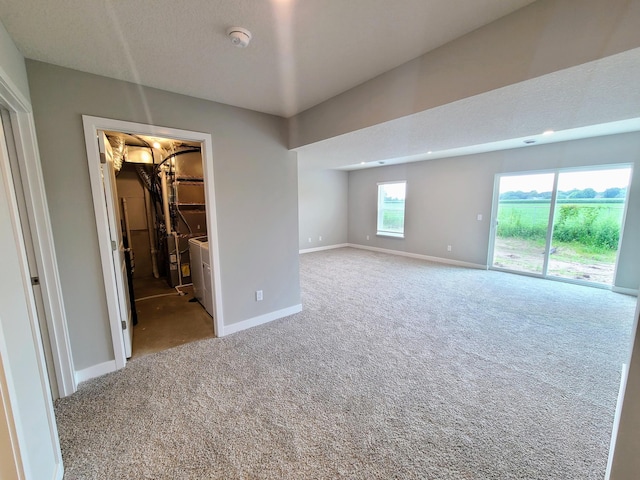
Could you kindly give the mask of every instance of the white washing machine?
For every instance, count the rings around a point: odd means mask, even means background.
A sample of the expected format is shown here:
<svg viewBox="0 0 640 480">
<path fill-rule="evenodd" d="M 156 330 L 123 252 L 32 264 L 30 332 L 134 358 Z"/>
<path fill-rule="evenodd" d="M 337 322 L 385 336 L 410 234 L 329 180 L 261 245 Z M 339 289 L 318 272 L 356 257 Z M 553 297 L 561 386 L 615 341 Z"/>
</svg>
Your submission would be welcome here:
<svg viewBox="0 0 640 480">
<path fill-rule="evenodd" d="M 213 303 L 212 278 L 210 262 L 208 238 L 206 236 L 189 239 L 189 246 L 191 269 L 191 274 L 195 297 L 208 313 L 213 317 L 214 313 Z"/>
</svg>

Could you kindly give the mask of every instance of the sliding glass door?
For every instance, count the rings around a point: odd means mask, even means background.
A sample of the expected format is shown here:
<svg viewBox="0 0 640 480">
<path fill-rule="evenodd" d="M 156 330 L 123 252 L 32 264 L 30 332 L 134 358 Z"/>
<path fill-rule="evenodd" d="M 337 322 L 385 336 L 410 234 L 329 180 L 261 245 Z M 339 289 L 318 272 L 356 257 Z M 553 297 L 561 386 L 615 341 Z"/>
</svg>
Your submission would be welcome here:
<svg viewBox="0 0 640 480">
<path fill-rule="evenodd" d="M 493 261 L 492 266 L 521 272 L 542 274 L 544 270 L 545 257 L 544 252 L 547 239 L 551 209 L 551 200 L 555 176 L 554 172 L 543 174 L 511 175 L 501 176 L 499 180 L 499 189 L 497 213 L 497 226 L 495 230 Z"/>
<path fill-rule="evenodd" d="M 565 170 L 533 174 L 503 175 L 498 177 L 496 205 L 494 215 L 495 225 L 491 256 L 493 268 L 542 276 L 550 276 L 576 281 L 612 285 L 631 171 L 629 166 L 585 170 Z"/>
</svg>

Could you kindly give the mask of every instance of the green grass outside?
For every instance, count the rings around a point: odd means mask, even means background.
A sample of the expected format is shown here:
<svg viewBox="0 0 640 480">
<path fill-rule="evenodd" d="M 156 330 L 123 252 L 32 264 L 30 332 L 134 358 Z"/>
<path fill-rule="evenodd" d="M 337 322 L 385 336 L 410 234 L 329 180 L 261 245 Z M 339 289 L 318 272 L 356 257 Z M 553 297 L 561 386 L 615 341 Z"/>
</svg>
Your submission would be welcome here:
<svg viewBox="0 0 640 480">
<path fill-rule="evenodd" d="M 554 224 L 553 244 L 570 244 L 574 250 L 581 251 L 586 254 L 604 254 L 617 250 L 620 232 L 620 226 L 624 210 L 624 203 L 620 202 L 602 201 L 578 202 L 565 200 L 557 203 Z M 550 202 L 546 201 L 515 201 L 511 200 L 499 202 L 497 236 L 543 241 L 546 237 Z"/>
<path fill-rule="evenodd" d="M 394 232 L 402 232 L 404 228 L 404 210 L 383 210 L 383 226 L 385 231 Z"/>
</svg>

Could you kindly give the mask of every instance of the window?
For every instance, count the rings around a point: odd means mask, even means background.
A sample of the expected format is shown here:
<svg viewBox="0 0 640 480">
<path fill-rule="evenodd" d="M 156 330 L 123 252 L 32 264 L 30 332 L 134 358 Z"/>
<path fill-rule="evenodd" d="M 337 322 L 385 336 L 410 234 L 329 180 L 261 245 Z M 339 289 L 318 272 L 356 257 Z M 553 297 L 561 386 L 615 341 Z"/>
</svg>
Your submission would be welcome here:
<svg viewBox="0 0 640 480">
<path fill-rule="evenodd" d="M 406 185 L 406 181 L 400 182 L 378 183 L 377 230 L 378 235 L 404 238 L 405 201 Z"/>
</svg>

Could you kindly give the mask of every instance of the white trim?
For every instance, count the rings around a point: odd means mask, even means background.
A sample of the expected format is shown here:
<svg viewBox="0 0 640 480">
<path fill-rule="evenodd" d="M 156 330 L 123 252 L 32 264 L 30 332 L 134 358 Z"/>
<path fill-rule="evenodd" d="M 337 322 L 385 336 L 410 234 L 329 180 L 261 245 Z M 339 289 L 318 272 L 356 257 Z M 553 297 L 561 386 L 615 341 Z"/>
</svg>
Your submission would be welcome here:
<svg viewBox="0 0 640 480">
<path fill-rule="evenodd" d="M 376 184 L 379 185 L 395 184 L 400 183 L 407 183 L 407 180 L 405 179 L 401 180 L 393 180 L 377 182 Z"/>
<path fill-rule="evenodd" d="M 260 325 L 285 317 L 298 313 L 302 311 L 302 307 L 301 303 L 296 305 L 272 312 L 255 317 L 236 323 L 224 327 L 223 334 L 224 336 L 231 334 L 250 328 Z"/>
<path fill-rule="evenodd" d="M 366 250 L 413 258 L 444 264 L 469 268 L 487 270 L 487 265 L 478 264 L 450 259 L 430 256 L 395 250 L 381 248 L 349 243 L 347 246 L 349 247 Z"/>
<path fill-rule="evenodd" d="M 398 233 L 381 231 L 377 231 L 375 236 L 384 237 L 395 238 L 404 239 L 405 237 L 404 233 Z"/>
<path fill-rule="evenodd" d="M 30 101 L 23 95 L 3 68 L 0 65 L 0 98 L 6 101 L 7 106 L 10 111 L 29 113 L 32 113 Z"/>
<path fill-rule="evenodd" d="M 49 333 L 55 372 L 58 388 L 58 394 L 62 397 L 70 395 L 76 391 L 72 356 L 65 311 L 49 214 L 33 118 L 32 114 L 18 113 L 11 113 L 12 128 L 21 172 L 30 228 L 35 235 L 33 241 L 45 310 L 45 319 Z"/>
<path fill-rule="evenodd" d="M 101 178 L 98 143 L 97 139 L 98 131 L 107 130 L 195 141 L 202 143 L 203 170 L 206 188 L 205 193 L 210 259 L 213 277 L 214 315 L 214 334 L 222 337 L 224 329 L 219 249 L 213 161 L 213 144 L 211 134 L 111 119 L 82 115 L 87 156 L 102 266 L 114 354 L 116 369 L 123 368 L 126 363 L 125 353 L 118 311 L 115 281 L 111 266 L 111 250 L 107 215 Z"/>
<path fill-rule="evenodd" d="M 38 372 L 38 378 L 45 408 L 50 438 L 56 466 L 56 472 L 60 471 L 62 460 L 56 421 L 51 398 L 51 388 L 47 374 L 37 313 L 29 272 L 25 247 L 25 242 L 20 224 L 20 216 L 16 200 L 16 194 L 13 183 L 11 170 L 4 142 L 4 132 L 0 132 L 3 136 L 0 142 L 0 147 L 4 152 L 0 151 L 0 168 L 4 182 L 2 188 L 5 192 L 13 234 L 20 272 L 19 277 L 14 280 L 21 284 L 24 295 L 28 317 L 28 324 Z M 16 398 L 14 383 L 8 357 L 6 356 L 6 344 L 2 346 L 3 365 L 9 365 L 4 371 L 13 417 L 13 424 L 15 428 L 21 457 L 22 460 L 28 455 L 21 423 L 15 420 L 20 417 L 20 411 L 21 407 Z M 22 467 L 26 478 L 31 478 L 30 463 L 22 461 Z M 5 342 L 1 322 L 0 324 L 0 341 Z"/>
<path fill-rule="evenodd" d="M 628 374 L 628 364 L 622 364 L 621 372 L 621 376 L 618 397 L 612 430 L 611 440 L 606 471 L 605 480 L 610 478 L 611 471 L 613 464 L 613 459 L 619 427 L 621 415 L 622 405 L 625 393 Z"/>
<path fill-rule="evenodd" d="M 299 254 L 303 254 L 333 249 L 348 247 L 350 245 L 347 243 L 343 243 L 341 244 L 336 244 L 327 246 L 317 247 L 307 249 L 303 249 L 299 250 Z"/>
<path fill-rule="evenodd" d="M 115 359 L 110 361 L 104 362 L 75 372 L 75 379 L 78 384 L 85 381 L 113 372 L 117 370 Z"/>
<path fill-rule="evenodd" d="M 639 294 L 639 290 L 637 289 L 628 288 L 624 287 L 612 286 L 611 289 L 612 292 L 617 293 L 628 295 L 635 296 L 637 297 Z"/>
<path fill-rule="evenodd" d="M 66 332 L 66 315 L 62 307 L 62 299 L 52 236 L 45 194 L 31 105 L 29 99 L 24 96 L 4 69 L 0 66 L 0 101 L 11 114 L 13 131 L 19 163 L 25 166 L 26 179 L 25 200 L 31 217 L 31 208 L 38 217 L 28 220 L 42 222 L 36 230 L 36 238 L 33 242 L 39 262 L 43 264 L 43 274 L 47 281 L 47 288 L 41 288 L 45 305 L 52 303 L 47 313 L 53 315 L 46 320 L 53 323 L 51 328 L 57 328 L 56 332 Z M 43 394 L 47 418 L 55 461 L 55 479 L 62 479 L 64 470 L 48 375 L 47 375 L 34 298 L 31 294 L 27 299 L 30 310 L 29 321 L 32 340 L 38 366 L 38 374 Z M 22 273 L 22 282 L 25 292 L 29 292 L 31 288 L 21 229 L 14 224 L 13 227 L 18 249 L 21 253 Z M 53 344 L 53 359 L 59 361 L 63 380 L 68 380 L 68 371 L 64 370 L 71 357 L 64 358 L 64 350 Z M 21 425 L 15 421 L 17 412 L 20 407 L 16 401 L 12 401 L 12 412 L 19 443 Z M 9 208 L 12 212 L 13 220 L 17 220 L 19 214 L 15 202 L 10 202 Z M 14 398 L 13 383 L 8 383 L 9 399 Z M 11 175 L 10 170 L 5 163 L 5 159 L 0 156 L 3 170 Z M 14 194 L 10 180 L 6 179 L 9 183 L 8 194 Z M 10 372 L 8 368 L 5 372 L 5 379 L 9 381 Z M 64 381 L 59 384 L 59 390 L 69 384 Z M 28 477 L 28 465 L 23 465 Z"/>
<path fill-rule="evenodd" d="M 83 118 L 84 130 L 94 210 L 105 290 L 110 329 L 116 366 L 118 370 L 126 365 L 126 357 L 123 336 L 118 307 L 117 287 L 112 262 L 108 217 L 104 191 L 102 183 L 97 135 L 99 129 Z"/>
<path fill-rule="evenodd" d="M 21 172 L 30 228 L 34 235 L 33 241 L 38 272 L 41 282 L 43 300 L 47 325 L 49 331 L 52 354 L 59 396 L 71 395 L 76 389 L 73 374 L 74 370 L 61 287 L 47 201 L 46 197 L 32 110 L 29 100 L 19 90 L 4 69 L 0 66 L 0 101 L 10 113 L 16 151 Z"/>
<path fill-rule="evenodd" d="M 15 422 L 16 410 L 20 407 L 15 398 L 11 369 L 5 367 L 5 362 L 8 357 L 5 339 L 0 320 L 0 404 L 4 418 L 9 434 L 9 441 L 12 453 L 12 461 L 19 480 L 24 480 L 24 469 L 20 447 L 21 425 Z M 5 457 L 2 462 L 8 461 L 9 460 Z"/>
</svg>

